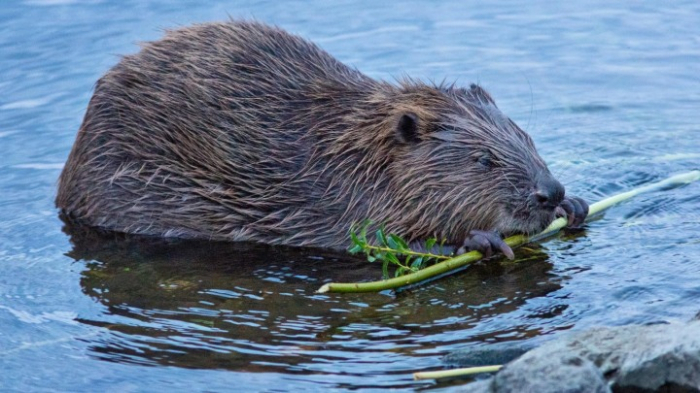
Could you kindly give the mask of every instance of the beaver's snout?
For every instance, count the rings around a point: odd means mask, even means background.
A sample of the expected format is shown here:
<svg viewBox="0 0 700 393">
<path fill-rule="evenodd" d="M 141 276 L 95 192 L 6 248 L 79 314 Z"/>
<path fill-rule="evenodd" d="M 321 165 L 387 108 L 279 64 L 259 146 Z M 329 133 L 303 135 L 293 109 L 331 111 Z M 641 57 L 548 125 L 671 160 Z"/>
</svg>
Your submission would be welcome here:
<svg viewBox="0 0 700 393">
<path fill-rule="evenodd" d="M 565 194 L 565 189 L 562 184 L 550 175 L 540 177 L 537 181 L 535 189 L 531 196 L 535 205 L 547 210 L 553 210 L 560 205 L 564 198 Z"/>
</svg>

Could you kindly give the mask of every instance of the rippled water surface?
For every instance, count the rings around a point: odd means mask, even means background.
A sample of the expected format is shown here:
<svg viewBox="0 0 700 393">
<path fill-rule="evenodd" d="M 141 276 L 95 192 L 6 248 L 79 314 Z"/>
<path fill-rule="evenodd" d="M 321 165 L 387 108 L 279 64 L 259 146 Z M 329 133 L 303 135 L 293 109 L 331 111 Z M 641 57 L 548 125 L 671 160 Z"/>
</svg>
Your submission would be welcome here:
<svg viewBox="0 0 700 393">
<path fill-rule="evenodd" d="M 262 246 L 148 240 L 63 226 L 53 205 L 57 177 L 68 154 L 96 80 L 123 55 L 137 51 L 136 41 L 158 39 L 163 28 L 243 16 L 273 23 L 314 40 L 331 53 L 373 77 L 389 79 L 406 75 L 426 79 L 480 83 L 492 93 L 500 107 L 533 136 L 541 153 L 569 191 L 591 201 L 700 166 L 700 2 L 677 2 L 672 6 L 655 3 L 580 2 L 552 7 L 550 2 L 346 2 L 248 2 L 49 0 L 6 0 L 0 10 L 0 390 L 35 391 L 271 391 L 376 388 L 425 389 L 457 386 L 466 382 L 412 382 L 411 372 L 444 367 L 442 356 L 458 348 L 483 349 L 500 342 L 536 343 L 570 331 L 595 326 L 690 319 L 700 308 L 700 184 L 644 195 L 613 209 L 581 232 L 570 232 L 518 252 L 519 263 L 495 259 L 423 287 L 395 294 L 319 295 L 314 292 L 325 281 L 371 280 L 381 277 L 381 268 L 342 254 Z"/>
</svg>

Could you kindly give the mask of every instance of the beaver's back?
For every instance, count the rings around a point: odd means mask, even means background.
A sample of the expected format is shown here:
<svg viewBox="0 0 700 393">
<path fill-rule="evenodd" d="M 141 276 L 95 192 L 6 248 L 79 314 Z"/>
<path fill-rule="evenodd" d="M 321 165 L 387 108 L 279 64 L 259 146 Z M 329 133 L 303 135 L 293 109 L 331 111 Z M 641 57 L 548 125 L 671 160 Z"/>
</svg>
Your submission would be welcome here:
<svg viewBox="0 0 700 393">
<path fill-rule="evenodd" d="M 313 207 L 328 187 L 318 183 L 323 170 L 322 154 L 311 158 L 311 153 L 327 148 L 335 133 L 343 132 L 343 118 L 348 118 L 354 106 L 344 103 L 361 100 L 376 82 L 339 62 L 309 42 L 278 29 L 252 22 L 232 22 L 200 25 L 170 32 L 161 40 L 144 45 L 139 53 L 125 57 L 98 82 L 73 149 L 60 178 L 57 205 L 72 218 L 86 224 L 125 232 L 235 240 L 260 240 L 268 242 L 288 242 L 292 228 L 317 228 L 320 245 L 329 232 L 320 228 L 319 221 L 333 206 Z M 265 239 L 261 239 L 255 226 L 264 226 Z"/>
</svg>

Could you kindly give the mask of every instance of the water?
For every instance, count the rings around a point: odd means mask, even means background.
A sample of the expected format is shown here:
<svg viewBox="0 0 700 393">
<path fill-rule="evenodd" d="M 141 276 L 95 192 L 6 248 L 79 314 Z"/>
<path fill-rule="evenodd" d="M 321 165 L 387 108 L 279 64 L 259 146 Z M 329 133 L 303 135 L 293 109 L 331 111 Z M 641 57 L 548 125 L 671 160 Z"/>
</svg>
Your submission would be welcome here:
<svg viewBox="0 0 700 393">
<path fill-rule="evenodd" d="M 688 320 L 700 309 L 700 184 L 641 196 L 612 210 L 581 232 L 569 233 L 519 252 L 520 263 L 494 260 L 429 285 L 399 294 L 318 295 L 314 291 L 326 280 L 366 280 L 380 277 L 380 268 L 341 254 L 237 244 L 214 244 L 136 239 L 63 226 L 53 205 L 57 175 L 68 154 L 95 81 L 123 55 L 138 50 L 134 42 L 159 38 L 163 28 L 236 16 L 253 17 L 309 37 L 343 61 L 376 78 L 417 77 L 482 83 L 492 94 L 501 108 L 534 137 L 540 152 L 570 191 L 591 201 L 700 166 L 700 3 L 685 0 L 666 7 L 656 3 L 581 2 L 553 7 L 547 2 L 484 3 L 455 1 L 391 4 L 379 2 L 215 2 L 35 0 L 3 2 L 0 12 L 0 366 L 0 390 L 33 391 L 281 391 L 373 388 L 426 389 L 456 386 L 466 382 L 412 382 L 411 372 L 443 367 L 442 356 L 459 347 L 481 349 L 503 342 L 535 343 L 588 326 Z"/>
</svg>

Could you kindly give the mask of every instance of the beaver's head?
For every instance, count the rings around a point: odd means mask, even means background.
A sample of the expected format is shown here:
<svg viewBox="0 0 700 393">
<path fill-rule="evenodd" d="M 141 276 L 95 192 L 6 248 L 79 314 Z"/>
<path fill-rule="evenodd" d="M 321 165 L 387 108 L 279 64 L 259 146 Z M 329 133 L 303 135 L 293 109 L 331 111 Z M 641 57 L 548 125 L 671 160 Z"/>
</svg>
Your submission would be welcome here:
<svg viewBox="0 0 700 393">
<path fill-rule="evenodd" d="M 436 235 L 458 243 L 473 229 L 497 230 L 505 234 L 520 232 L 532 234 L 543 230 L 555 218 L 555 210 L 564 198 L 565 189 L 553 176 L 538 153 L 530 136 L 521 129 L 498 109 L 489 94 L 479 86 L 473 84 L 470 89 L 403 84 L 400 102 L 392 116 L 395 143 L 391 168 L 393 186 L 398 197 L 411 213 L 399 220 L 407 233 L 416 237 Z"/>
</svg>

